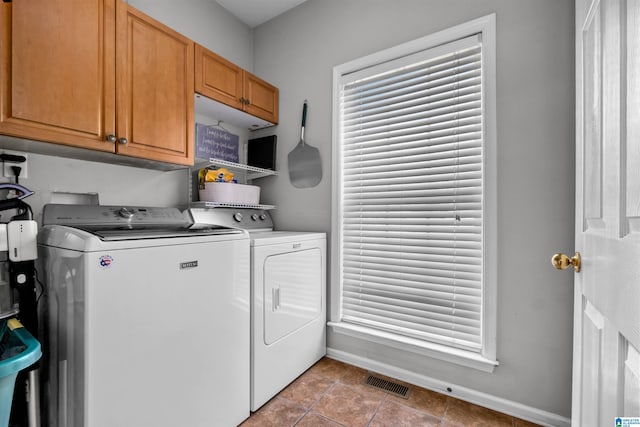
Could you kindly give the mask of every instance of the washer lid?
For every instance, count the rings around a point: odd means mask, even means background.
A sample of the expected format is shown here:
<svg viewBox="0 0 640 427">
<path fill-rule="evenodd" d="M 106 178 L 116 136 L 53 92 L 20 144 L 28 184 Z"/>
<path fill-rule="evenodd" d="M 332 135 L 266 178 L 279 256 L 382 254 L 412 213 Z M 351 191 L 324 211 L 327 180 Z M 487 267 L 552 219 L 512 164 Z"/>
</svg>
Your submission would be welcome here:
<svg viewBox="0 0 640 427">
<path fill-rule="evenodd" d="M 104 241 L 113 241 L 166 238 L 171 237 L 184 237 L 203 236 L 213 234 L 227 234 L 242 233 L 241 230 L 215 225 L 211 225 L 195 230 L 188 228 L 192 225 L 191 218 L 176 208 L 164 207 L 142 207 L 120 206 L 47 204 L 44 208 L 43 215 L 43 226 L 64 226 L 71 227 L 91 233 Z"/>
<path fill-rule="evenodd" d="M 242 234 L 242 230 L 223 228 L 218 228 L 214 227 L 207 229 L 199 229 L 195 230 L 182 228 L 138 229 L 95 229 L 80 227 L 74 227 L 95 235 L 104 241 L 114 241 L 129 240 L 150 239 L 203 236 L 226 234 Z"/>
<path fill-rule="evenodd" d="M 153 237 L 148 234 L 146 238 L 137 231 L 128 231 L 119 238 L 112 236 L 106 239 L 97 235 L 93 232 L 89 232 L 76 227 L 60 225 L 46 225 L 39 230 L 37 238 L 39 246 L 55 247 L 83 252 L 89 252 L 111 250 L 138 249 L 156 247 L 165 247 L 192 244 L 215 243 L 224 241 L 237 240 L 244 240 L 248 252 L 249 245 L 249 234 L 240 230 L 233 230 L 228 233 L 215 232 L 211 233 L 204 233 L 198 232 L 191 234 L 181 234 L 169 233 L 164 237 L 160 237 L 161 231 Z M 203 247 L 203 251 L 208 250 Z"/>
</svg>

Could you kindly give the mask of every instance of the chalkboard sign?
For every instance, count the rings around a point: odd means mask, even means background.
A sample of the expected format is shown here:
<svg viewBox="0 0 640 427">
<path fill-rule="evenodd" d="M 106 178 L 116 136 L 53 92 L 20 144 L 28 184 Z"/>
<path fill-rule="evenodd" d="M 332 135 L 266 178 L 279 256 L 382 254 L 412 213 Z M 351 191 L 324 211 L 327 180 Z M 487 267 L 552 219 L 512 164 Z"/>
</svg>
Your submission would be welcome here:
<svg viewBox="0 0 640 427">
<path fill-rule="evenodd" d="M 239 163 L 239 136 L 232 134 L 217 127 L 196 123 L 196 150 L 195 157 L 207 159 L 214 158 Z"/>
</svg>

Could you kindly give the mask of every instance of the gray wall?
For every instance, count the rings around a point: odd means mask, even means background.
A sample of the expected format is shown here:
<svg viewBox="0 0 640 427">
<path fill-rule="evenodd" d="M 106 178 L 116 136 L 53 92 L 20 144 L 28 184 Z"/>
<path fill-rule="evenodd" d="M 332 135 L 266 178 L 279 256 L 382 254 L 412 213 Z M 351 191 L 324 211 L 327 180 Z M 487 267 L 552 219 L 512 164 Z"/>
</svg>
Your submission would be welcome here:
<svg viewBox="0 0 640 427">
<path fill-rule="evenodd" d="M 571 397 L 572 304 L 573 274 L 554 272 L 548 260 L 555 251 L 573 251 L 574 115 L 574 24 L 572 0 L 310 0 L 291 11 L 254 29 L 254 73 L 280 87 L 280 126 L 263 134 L 277 133 L 280 176 L 260 180 L 264 202 L 279 205 L 274 213 L 276 226 L 282 229 L 330 231 L 331 190 L 332 68 L 347 61 L 495 12 L 497 16 L 498 239 L 498 267 L 498 302 L 497 355 L 501 365 L 490 374 L 328 332 L 329 347 L 566 417 L 570 417 Z M 323 181 L 313 189 L 296 189 L 289 183 L 286 156 L 299 140 L 299 125 L 302 103 L 305 98 L 309 100 L 306 140 L 320 149 L 324 171 Z"/>
</svg>

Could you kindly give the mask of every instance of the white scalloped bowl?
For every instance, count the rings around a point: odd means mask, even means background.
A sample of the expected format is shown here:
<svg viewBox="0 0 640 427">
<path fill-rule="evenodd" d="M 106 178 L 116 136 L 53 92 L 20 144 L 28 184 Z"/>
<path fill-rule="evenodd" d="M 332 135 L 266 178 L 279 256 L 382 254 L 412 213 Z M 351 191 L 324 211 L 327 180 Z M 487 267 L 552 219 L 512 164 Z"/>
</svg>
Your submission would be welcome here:
<svg viewBox="0 0 640 427">
<path fill-rule="evenodd" d="M 241 184 L 222 182 L 205 182 L 205 189 L 199 189 L 199 195 L 200 201 L 213 202 L 223 204 L 259 205 L 260 195 L 260 187 L 252 185 Z"/>
</svg>

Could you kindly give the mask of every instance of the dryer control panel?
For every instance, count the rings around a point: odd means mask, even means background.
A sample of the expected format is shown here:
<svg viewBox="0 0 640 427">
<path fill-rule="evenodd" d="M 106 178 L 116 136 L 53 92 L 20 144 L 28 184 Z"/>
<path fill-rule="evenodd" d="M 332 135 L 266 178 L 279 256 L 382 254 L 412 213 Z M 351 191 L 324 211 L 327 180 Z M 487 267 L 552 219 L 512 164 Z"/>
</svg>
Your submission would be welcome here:
<svg viewBox="0 0 640 427">
<path fill-rule="evenodd" d="M 218 208 L 191 208 L 188 211 L 192 218 L 193 224 L 192 228 L 205 228 L 212 225 L 219 226 L 237 228 L 250 231 L 269 231 L 273 230 L 273 221 L 267 210 L 256 209 Z"/>
</svg>

